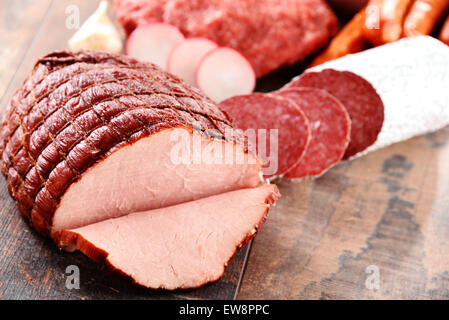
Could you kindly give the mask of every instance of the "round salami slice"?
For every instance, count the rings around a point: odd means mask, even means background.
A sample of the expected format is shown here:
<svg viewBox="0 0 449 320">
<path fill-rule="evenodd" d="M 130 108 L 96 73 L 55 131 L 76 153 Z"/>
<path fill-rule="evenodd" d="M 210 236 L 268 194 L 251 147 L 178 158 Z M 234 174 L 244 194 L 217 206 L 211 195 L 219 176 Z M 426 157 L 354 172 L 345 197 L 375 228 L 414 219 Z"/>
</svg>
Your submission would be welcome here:
<svg viewBox="0 0 449 320">
<path fill-rule="evenodd" d="M 243 130 L 248 139 L 248 144 L 250 149 L 256 151 L 258 155 L 264 162 L 263 174 L 265 178 L 271 178 L 282 175 L 297 164 L 302 158 L 311 139 L 311 132 L 307 118 L 300 108 L 291 100 L 282 97 L 269 94 L 254 93 L 254 94 L 233 97 L 221 102 L 220 106 L 229 116 L 232 120 L 235 126 Z"/>
<path fill-rule="evenodd" d="M 380 97 L 372 85 L 367 81 L 354 73 L 347 71 L 338 71 L 331 69 L 326 69 L 319 72 L 307 72 L 294 79 L 282 89 L 300 87 L 312 87 L 326 90 L 340 100 L 346 108 L 351 118 L 351 139 L 343 159 L 347 159 L 364 150 L 375 142 L 383 124 L 384 118 L 384 106 Z"/>
<path fill-rule="evenodd" d="M 326 91 L 321 89 L 311 88 L 291 88 L 274 93 L 283 97 L 288 98 L 295 102 L 302 110 L 308 119 L 311 130 L 311 141 L 303 157 L 299 163 L 284 175 L 288 178 L 299 178 L 309 176 L 315 176 L 323 174 L 329 168 L 340 161 L 344 155 L 350 139 L 351 121 L 348 113 L 342 103 Z"/>
</svg>

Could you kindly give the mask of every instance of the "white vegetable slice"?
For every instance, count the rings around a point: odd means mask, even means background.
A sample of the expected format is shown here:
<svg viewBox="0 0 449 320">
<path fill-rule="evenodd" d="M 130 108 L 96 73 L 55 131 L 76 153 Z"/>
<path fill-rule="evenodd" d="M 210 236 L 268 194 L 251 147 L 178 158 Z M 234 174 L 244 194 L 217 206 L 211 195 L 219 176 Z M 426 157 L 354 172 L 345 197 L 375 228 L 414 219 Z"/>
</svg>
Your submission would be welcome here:
<svg viewBox="0 0 449 320">
<path fill-rule="evenodd" d="M 196 79 L 196 70 L 200 62 L 205 55 L 219 46 L 216 43 L 206 38 L 198 37 L 192 37 L 178 44 L 172 51 L 168 59 L 167 67 L 167 71 L 179 77 L 191 85 L 197 86 Z"/>
<path fill-rule="evenodd" d="M 184 40 L 184 36 L 175 26 L 164 23 L 153 23 L 137 27 L 130 35 L 126 44 L 126 53 L 132 57 L 142 61 L 153 63 L 164 69 L 166 68 L 168 57 L 173 48 Z"/>
<path fill-rule="evenodd" d="M 252 93 L 255 87 L 256 81 L 256 76 L 254 71 L 248 60 L 235 50 L 231 48 L 221 47 L 210 52 L 203 58 L 198 67 L 196 74 L 197 83 L 199 88 L 214 101 L 219 102 L 236 95 L 242 95 Z"/>
<path fill-rule="evenodd" d="M 384 104 L 385 117 L 383 125 L 376 142 L 364 151 L 356 155 L 356 157 L 400 141 L 406 140 L 415 136 L 435 131 L 449 125 L 449 88 L 449 47 L 443 43 L 429 36 L 422 36 L 418 37 L 407 38 L 359 53 L 348 55 L 339 59 L 331 61 L 310 69 L 307 71 L 319 71 L 325 69 L 333 69 L 341 71 L 350 71 L 359 75 L 371 83 L 380 96 Z"/>
</svg>

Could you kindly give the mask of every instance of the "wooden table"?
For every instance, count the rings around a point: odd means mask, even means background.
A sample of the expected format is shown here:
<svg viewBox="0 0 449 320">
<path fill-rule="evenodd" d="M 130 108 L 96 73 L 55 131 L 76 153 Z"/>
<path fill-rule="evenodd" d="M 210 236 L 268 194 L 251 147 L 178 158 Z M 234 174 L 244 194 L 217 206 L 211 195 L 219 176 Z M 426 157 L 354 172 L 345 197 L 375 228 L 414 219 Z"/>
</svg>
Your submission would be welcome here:
<svg viewBox="0 0 449 320">
<path fill-rule="evenodd" d="M 271 213 L 270 217 L 254 241 L 238 252 L 230 264 L 223 279 L 217 283 L 197 290 L 172 292 L 152 291 L 136 288 L 126 282 L 106 274 L 103 267 L 92 262 L 81 253 L 69 254 L 60 252 L 52 242 L 37 235 L 19 215 L 15 204 L 10 197 L 3 177 L 0 184 L 0 299 L 234 299 L 449 299 L 449 128 L 436 133 L 413 139 L 373 153 L 354 161 L 339 164 L 319 179 L 294 182 L 283 180 L 277 182 L 283 196 Z M 97 5 L 97 1 L 77 0 L 20 0 L 12 1 L 0 0 L 0 105 L 3 110 L 14 92 L 26 77 L 37 58 L 52 50 L 66 48 L 68 37 L 75 32 L 66 27 L 68 5 L 75 5 L 79 8 L 81 21 L 85 20 Z M 279 72 L 259 82 L 258 89 L 265 90 L 276 88 L 300 70 L 299 65 Z M 66 290 L 65 268 L 70 265 L 76 265 L 81 269 L 81 288 Z"/>
</svg>

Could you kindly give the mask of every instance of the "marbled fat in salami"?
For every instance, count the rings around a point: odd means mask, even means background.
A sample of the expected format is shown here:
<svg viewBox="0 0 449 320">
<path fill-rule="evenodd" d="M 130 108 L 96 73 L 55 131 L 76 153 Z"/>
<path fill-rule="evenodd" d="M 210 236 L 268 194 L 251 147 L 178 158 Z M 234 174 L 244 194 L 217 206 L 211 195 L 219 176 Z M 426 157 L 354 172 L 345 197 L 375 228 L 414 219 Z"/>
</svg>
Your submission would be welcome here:
<svg viewBox="0 0 449 320">
<path fill-rule="evenodd" d="M 290 99 L 297 104 L 300 109 L 304 112 L 309 121 L 312 137 L 309 145 L 303 157 L 299 163 L 284 175 L 288 178 L 299 178 L 309 176 L 315 176 L 323 174 L 329 168 L 340 161 L 344 155 L 350 139 L 351 121 L 348 113 L 342 103 L 326 91 L 321 89 L 311 88 L 292 88 L 276 92 L 277 95 Z"/>
<path fill-rule="evenodd" d="M 352 122 L 351 127 L 351 139 L 343 159 L 348 159 L 353 156 L 374 144 L 380 131 L 381 131 L 384 119 L 384 105 L 380 97 L 372 85 L 367 81 L 361 77 L 349 71 L 338 71 L 331 69 L 327 69 L 319 72 L 307 72 L 294 79 L 283 88 L 312 87 L 326 90 L 340 100 L 346 108 L 350 116 Z"/>
<path fill-rule="evenodd" d="M 420 135 L 435 131 L 449 125 L 449 110 L 448 106 L 449 96 L 448 84 L 449 80 L 449 46 L 430 36 L 417 36 L 419 37 L 405 38 L 391 43 L 337 59 L 312 68 L 310 72 L 316 72 L 327 69 L 332 69 L 342 71 L 351 71 L 366 80 L 374 87 L 381 98 L 384 105 L 384 123 L 375 143 L 365 150 L 355 155 L 358 157 L 368 153 L 411 138 Z"/>
<path fill-rule="evenodd" d="M 265 178 L 283 175 L 300 161 L 303 156 L 311 138 L 309 123 L 308 119 L 297 105 L 289 99 L 278 96 L 268 94 L 254 93 L 255 94 L 232 97 L 220 103 L 220 108 L 226 112 L 230 117 L 235 125 L 242 130 L 253 129 L 267 129 L 266 153 L 261 151 L 260 145 L 261 141 L 257 142 L 257 146 L 258 156 L 265 162 L 264 174 Z M 270 149 L 274 149 L 270 144 L 270 133 L 268 129 L 278 129 L 278 141 L 276 141 L 278 150 L 277 165 L 277 169 L 275 173 L 267 173 L 267 166 L 271 167 L 273 159 L 270 156 Z M 255 151 L 255 147 L 249 140 L 249 147 Z"/>
</svg>

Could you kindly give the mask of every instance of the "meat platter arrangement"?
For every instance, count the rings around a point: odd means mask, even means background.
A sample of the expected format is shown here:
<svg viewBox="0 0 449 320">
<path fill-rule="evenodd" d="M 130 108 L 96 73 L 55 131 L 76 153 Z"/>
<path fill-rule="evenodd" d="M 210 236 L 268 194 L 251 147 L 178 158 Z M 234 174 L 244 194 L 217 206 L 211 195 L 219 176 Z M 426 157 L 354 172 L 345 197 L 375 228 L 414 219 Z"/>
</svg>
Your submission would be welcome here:
<svg viewBox="0 0 449 320">
<path fill-rule="evenodd" d="M 295 183 L 322 175 L 333 166 L 398 142 L 449 126 L 449 60 L 448 21 L 449 0 L 371 0 L 339 31 L 337 18 L 325 0 L 256 1 L 116 0 L 117 22 L 127 37 L 125 46 L 120 32 L 107 15 L 107 2 L 101 2 L 99 7 L 69 41 L 70 50 L 52 52 L 39 59 L 28 77 L 12 98 L 3 115 L 0 132 L 1 170 L 6 179 L 9 192 L 23 216 L 38 233 L 54 240 L 57 246 L 67 252 L 78 250 L 139 286 L 167 290 L 197 288 L 220 279 L 235 252 L 254 237 L 281 195 L 275 184 L 279 179 L 294 179 Z M 313 58 L 310 67 L 277 90 L 268 93 L 254 92 L 258 79 L 277 69 Z M 367 22 L 373 20 L 376 11 L 379 23 L 372 29 Z M 265 133 L 256 139 L 249 132 Z"/>
</svg>

